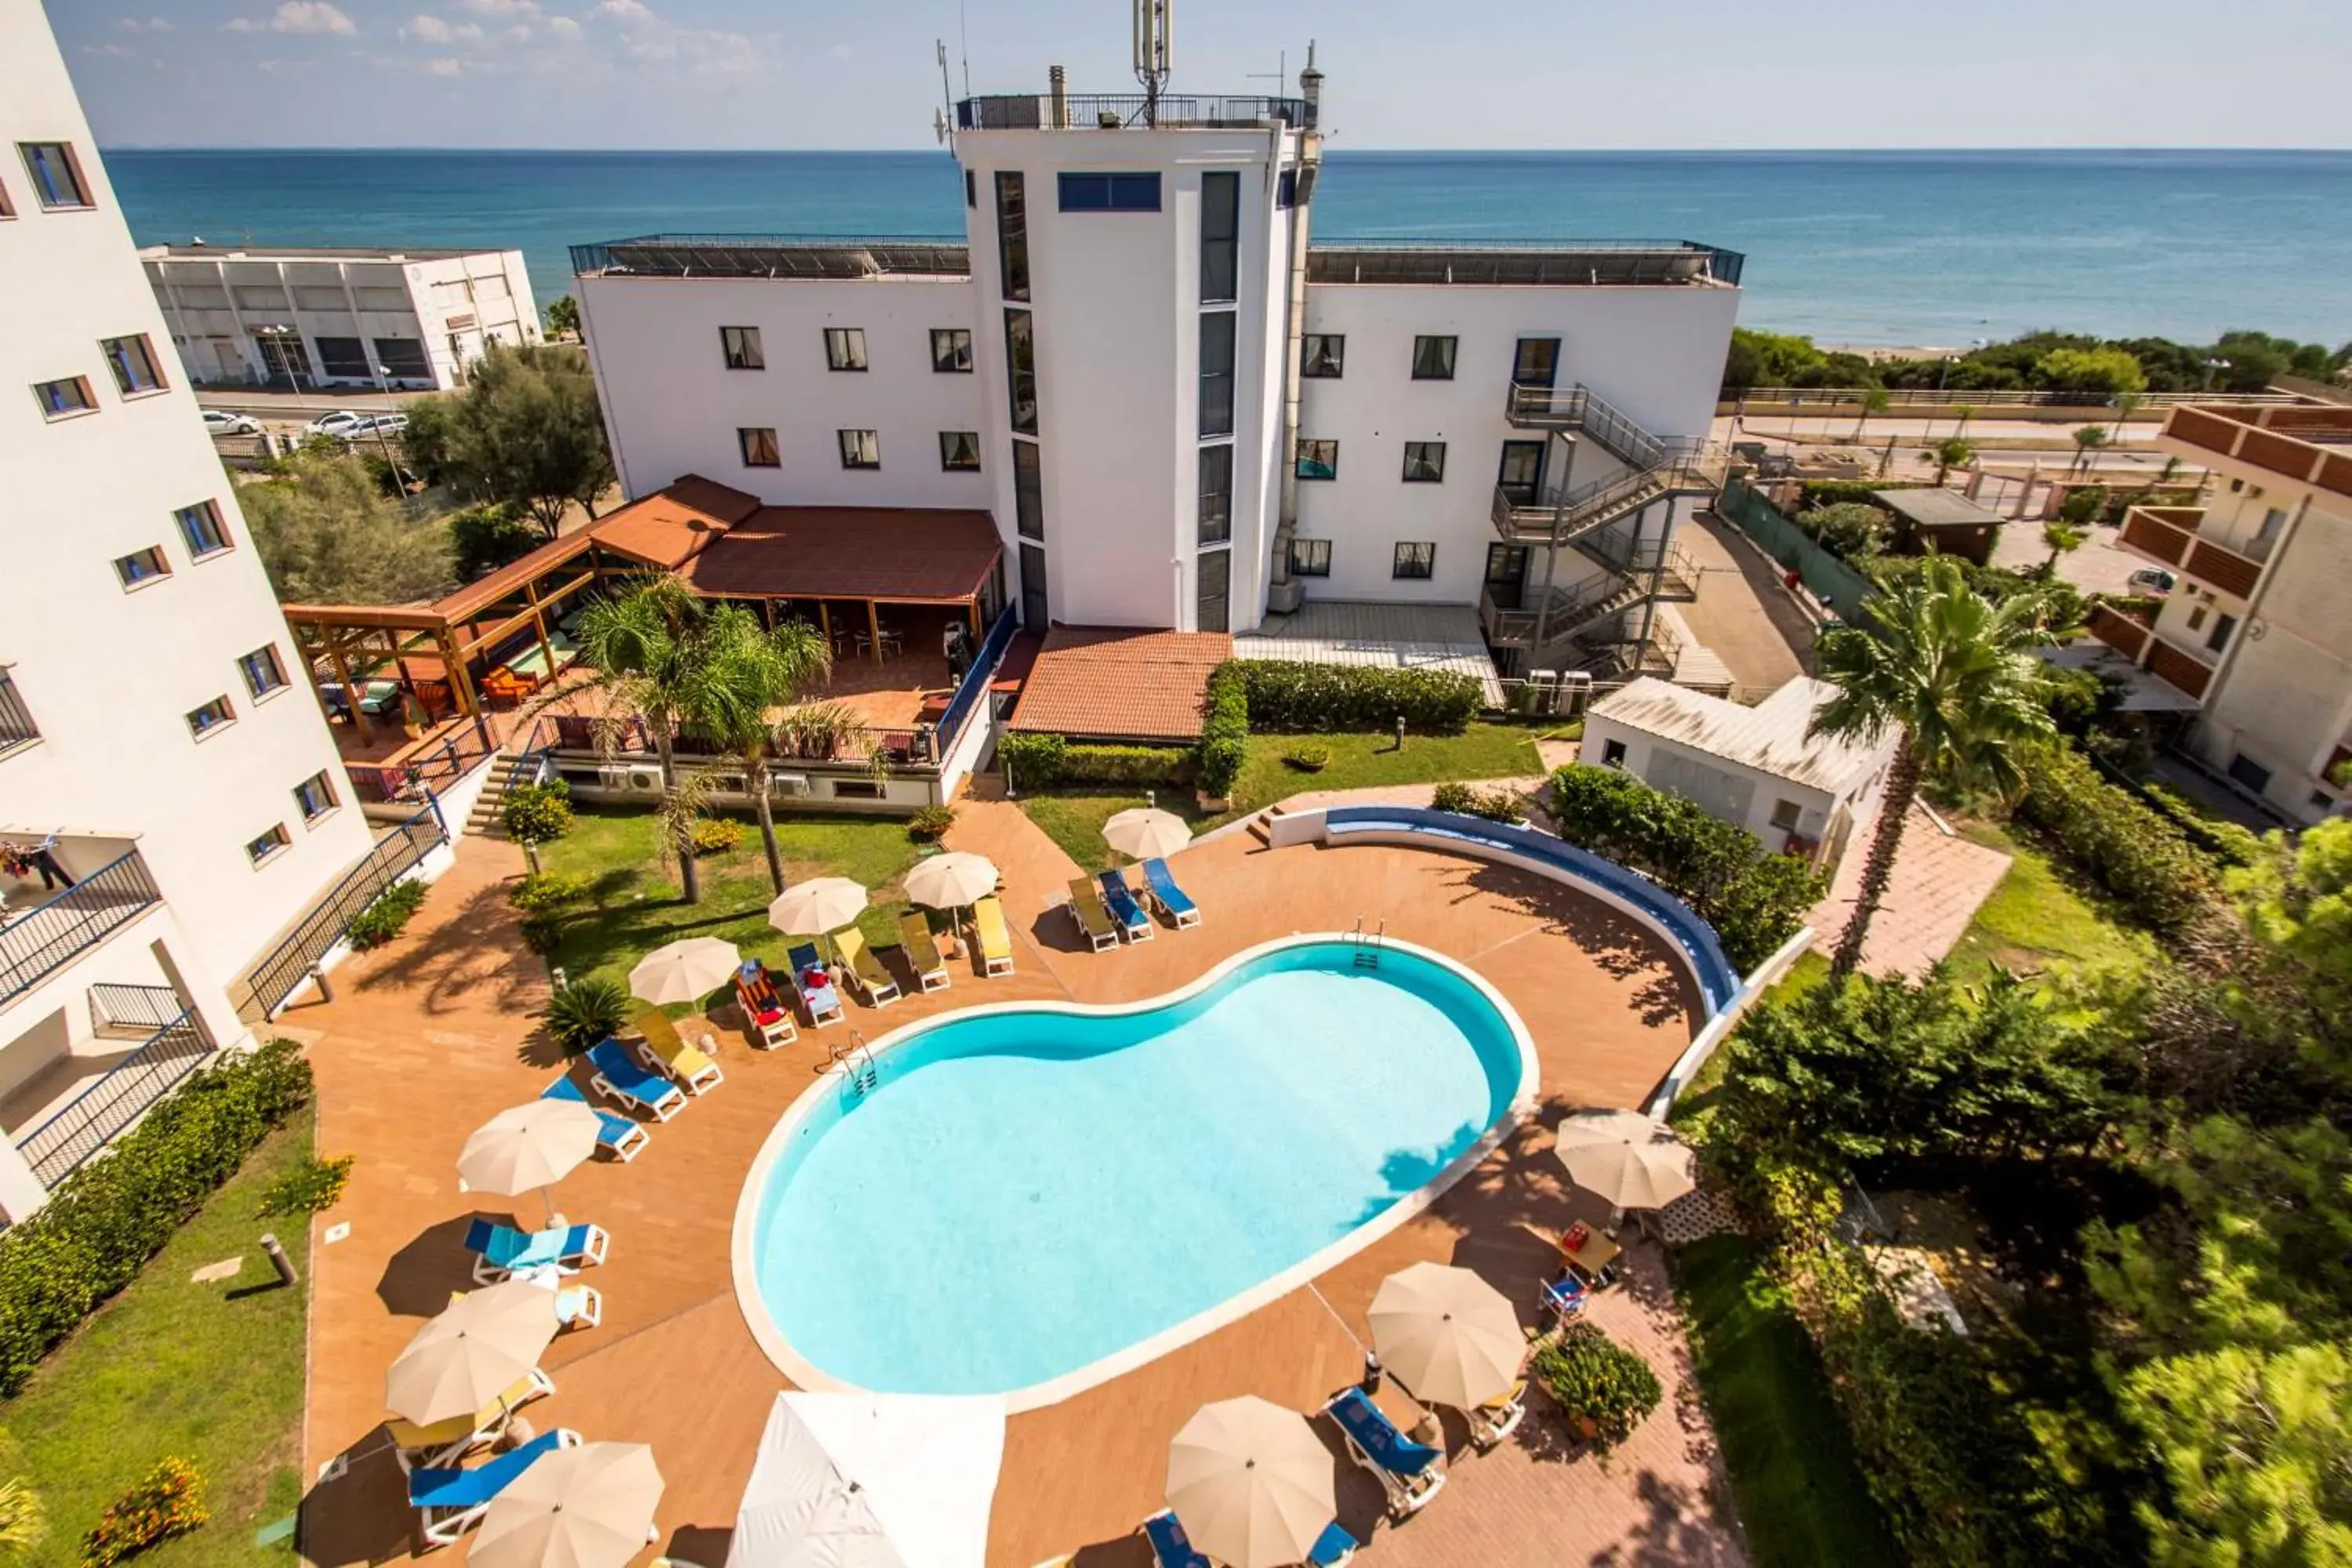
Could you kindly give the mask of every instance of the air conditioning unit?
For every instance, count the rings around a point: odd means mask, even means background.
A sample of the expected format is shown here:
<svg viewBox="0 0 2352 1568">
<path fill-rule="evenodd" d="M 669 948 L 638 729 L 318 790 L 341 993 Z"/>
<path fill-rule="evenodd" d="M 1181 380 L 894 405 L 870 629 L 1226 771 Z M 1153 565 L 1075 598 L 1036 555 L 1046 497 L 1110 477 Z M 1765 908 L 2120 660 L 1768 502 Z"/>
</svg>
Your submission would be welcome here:
<svg viewBox="0 0 2352 1568">
<path fill-rule="evenodd" d="M 773 773 L 769 777 L 768 791 L 771 797 L 807 797 L 811 792 L 809 781 L 805 775 L 797 773 Z"/>
<path fill-rule="evenodd" d="M 663 787 L 662 773 L 658 763 L 603 763 L 598 770 L 598 784 L 604 789 L 648 795 L 658 795 Z"/>
</svg>

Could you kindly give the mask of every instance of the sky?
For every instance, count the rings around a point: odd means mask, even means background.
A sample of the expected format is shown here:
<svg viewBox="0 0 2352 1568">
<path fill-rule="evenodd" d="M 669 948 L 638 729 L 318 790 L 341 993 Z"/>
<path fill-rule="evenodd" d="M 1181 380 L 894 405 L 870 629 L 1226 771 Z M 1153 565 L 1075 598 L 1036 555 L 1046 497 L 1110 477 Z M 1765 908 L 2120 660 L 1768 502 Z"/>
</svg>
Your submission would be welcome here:
<svg viewBox="0 0 2352 1568">
<path fill-rule="evenodd" d="M 1327 77 L 1324 121 L 1336 149 L 2138 146 L 2352 147 L 2352 0 L 1982 0 L 1931 7 L 1911 0 L 1181 0 L 1175 8 L 1173 92 L 1268 92 L 1286 68 L 1293 83 L 1310 38 Z M 48 12 L 101 143 L 110 146 L 313 146 L 863 149 L 925 147 L 944 93 L 933 40 L 946 40 L 954 92 L 1043 91 L 1049 63 L 1067 65 L 1073 91 L 1131 92 L 1127 0 L 47 0 Z"/>
</svg>

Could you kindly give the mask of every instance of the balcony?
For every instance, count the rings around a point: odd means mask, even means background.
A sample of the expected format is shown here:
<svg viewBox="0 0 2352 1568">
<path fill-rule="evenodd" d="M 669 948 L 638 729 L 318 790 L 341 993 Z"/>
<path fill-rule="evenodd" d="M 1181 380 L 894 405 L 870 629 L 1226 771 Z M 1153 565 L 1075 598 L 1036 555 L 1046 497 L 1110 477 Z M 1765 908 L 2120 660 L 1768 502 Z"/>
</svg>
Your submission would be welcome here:
<svg viewBox="0 0 2352 1568">
<path fill-rule="evenodd" d="M 971 97 L 958 101 L 954 114 L 958 131 L 1024 130 L 1118 131 L 1126 129 L 1209 130 L 1251 129 L 1272 122 L 1296 127 L 1307 125 L 1307 108 L 1303 99 L 1251 95 L 1160 95 L 1155 101 L 1139 92 L 1118 94 L 1003 94 Z"/>
<path fill-rule="evenodd" d="M 40 739 L 40 733 L 6 670 L 0 668 L 0 755 Z"/>
<path fill-rule="evenodd" d="M 2261 560 L 2200 536 L 2197 531 L 2204 514 L 2201 508 L 2134 506 L 2127 510 L 2119 542 L 2126 548 L 2183 572 L 2187 575 L 2240 599 L 2250 598 L 2263 569 Z"/>
<path fill-rule="evenodd" d="M 1422 284 L 1462 286 L 1622 287 L 1627 286 L 1737 287 L 1745 264 L 1743 254 L 1686 239 L 1573 239 L 1501 241 L 1412 239 L 1310 241 L 1307 272 L 1310 283 L 1355 285 Z"/>
<path fill-rule="evenodd" d="M 161 900 L 139 852 L 133 848 L 19 913 L 0 913 L 0 1006 L 100 943 Z"/>
<path fill-rule="evenodd" d="M 961 279 L 971 274 L 969 247 L 955 237 L 802 237 L 762 235 L 658 234 L 571 247 L 573 272 L 580 277 L 630 276 L 669 278 L 806 279 L 859 279 L 893 277 Z"/>
<path fill-rule="evenodd" d="M 2102 603 L 2094 606 L 2089 618 L 2088 628 L 2092 636 L 2122 654 L 2136 667 L 2139 665 L 2154 636 L 2145 623 Z"/>
</svg>

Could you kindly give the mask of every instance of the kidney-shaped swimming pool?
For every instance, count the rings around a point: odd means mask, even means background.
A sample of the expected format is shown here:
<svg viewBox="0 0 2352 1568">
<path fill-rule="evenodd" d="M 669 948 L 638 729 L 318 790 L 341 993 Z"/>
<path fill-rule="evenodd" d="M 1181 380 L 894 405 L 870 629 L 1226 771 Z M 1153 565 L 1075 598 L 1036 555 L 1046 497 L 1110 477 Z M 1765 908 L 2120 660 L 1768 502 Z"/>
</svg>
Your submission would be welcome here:
<svg viewBox="0 0 2352 1568">
<path fill-rule="evenodd" d="M 796 1382 L 894 1392 L 1005 1394 L 1015 1410 L 1062 1399 L 1253 1309 L 1403 1222 L 1476 1162 L 1533 1100 L 1533 1047 L 1516 1016 L 1486 983 L 1443 956 L 1393 942 L 1374 948 L 1344 938 L 1306 937 L 1238 953 L 1184 991 L 1132 1007 L 1013 1005 L 953 1013 L 877 1041 L 869 1089 L 830 1075 L 792 1107 L 755 1163 L 736 1217 L 737 1286 L 761 1343 Z"/>
</svg>

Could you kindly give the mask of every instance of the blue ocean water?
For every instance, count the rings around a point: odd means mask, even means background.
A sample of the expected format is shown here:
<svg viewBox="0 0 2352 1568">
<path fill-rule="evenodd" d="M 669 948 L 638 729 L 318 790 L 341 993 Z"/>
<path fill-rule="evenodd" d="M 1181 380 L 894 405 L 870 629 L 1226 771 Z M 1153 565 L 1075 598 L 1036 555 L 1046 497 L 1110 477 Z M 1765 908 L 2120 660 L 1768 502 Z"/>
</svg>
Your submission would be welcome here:
<svg viewBox="0 0 2352 1568">
<path fill-rule="evenodd" d="M 2238 326 L 2333 344 L 2352 337 L 2352 152 L 2173 151 L 1764 153 L 1358 153 L 1334 152 L 1315 205 L 1315 233 L 1325 237 L 1528 238 L 1667 237 L 1697 239 L 1748 253 L 1743 323 L 1853 343 L 1954 344 L 2042 327 L 2204 341 Z M 121 150 L 106 157 L 139 240 L 520 247 L 542 301 L 568 289 L 570 244 L 660 231 L 812 235 L 961 235 L 961 184 L 946 153 Z"/>
</svg>

